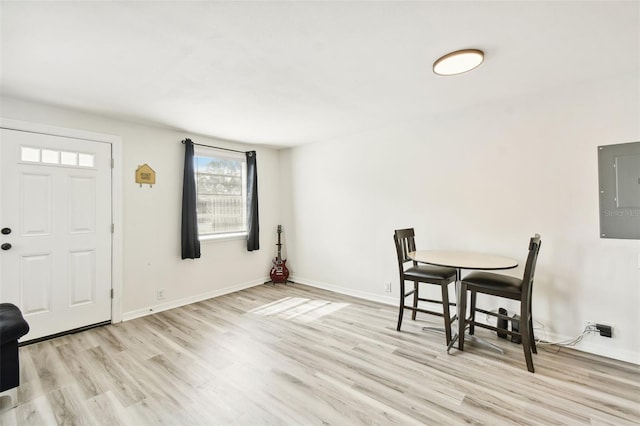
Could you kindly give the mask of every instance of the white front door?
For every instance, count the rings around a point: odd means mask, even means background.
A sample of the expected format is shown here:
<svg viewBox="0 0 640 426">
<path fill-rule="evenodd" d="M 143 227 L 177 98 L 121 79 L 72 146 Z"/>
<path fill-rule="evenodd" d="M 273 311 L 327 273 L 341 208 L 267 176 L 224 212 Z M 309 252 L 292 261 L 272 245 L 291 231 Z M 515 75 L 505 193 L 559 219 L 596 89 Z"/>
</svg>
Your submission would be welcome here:
<svg viewBox="0 0 640 426">
<path fill-rule="evenodd" d="M 2 129 L 0 136 L 1 193 L 0 198 L 0 302 L 8 302 L 19 306 L 31 330 L 21 342 L 111 320 L 111 144 L 19 131 Z"/>
</svg>

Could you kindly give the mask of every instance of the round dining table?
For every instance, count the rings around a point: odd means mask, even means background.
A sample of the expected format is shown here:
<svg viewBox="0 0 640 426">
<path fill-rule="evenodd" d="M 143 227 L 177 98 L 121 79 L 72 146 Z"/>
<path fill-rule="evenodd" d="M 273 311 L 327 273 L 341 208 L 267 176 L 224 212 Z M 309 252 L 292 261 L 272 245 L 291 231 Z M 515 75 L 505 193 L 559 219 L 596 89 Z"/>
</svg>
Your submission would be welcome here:
<svg viewBox="0 0 640 426">
<path fill-rule="evenodd" d="M 496 255 L 468 251 L 446 250 L 417 250 L 408 254 L 410 258 L 418 262 L 424 263 L 436 266 L 451 267 L 460 270 L 464 269 L 473 270 L 496 270 L 511 269 L 518 266 L 518 261 L 512 258 Z"/>
</svg>

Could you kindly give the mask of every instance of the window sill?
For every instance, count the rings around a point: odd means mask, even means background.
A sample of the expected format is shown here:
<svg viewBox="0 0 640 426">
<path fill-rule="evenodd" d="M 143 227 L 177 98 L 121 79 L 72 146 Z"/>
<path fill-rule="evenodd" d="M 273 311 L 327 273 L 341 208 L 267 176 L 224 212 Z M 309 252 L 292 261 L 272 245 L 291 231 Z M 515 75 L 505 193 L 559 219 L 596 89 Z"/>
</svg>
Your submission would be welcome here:
<svg viewBox="0 0 640 426">
<path fill-rule="evenodd" d="M 228 241 L 229 240 L 239 240 L 243 239 L 246 240 L 247 236 L 247 232 L 237 232 L 239 233 L 234 233 L 218 234 L 199 236 L 199 241 L 202 242 Z"/>
</svg>

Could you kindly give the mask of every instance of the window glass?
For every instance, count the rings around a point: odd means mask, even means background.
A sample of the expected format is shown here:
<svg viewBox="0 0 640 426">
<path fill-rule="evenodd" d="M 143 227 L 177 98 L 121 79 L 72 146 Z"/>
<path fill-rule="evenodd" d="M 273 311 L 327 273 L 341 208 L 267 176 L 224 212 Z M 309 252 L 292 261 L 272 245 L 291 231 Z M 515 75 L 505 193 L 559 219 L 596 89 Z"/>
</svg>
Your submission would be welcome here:
<svg viewBox="0 0 640 426">
<path fill-rule="evenodd" d="M 74 152 L 60 151 L 43 148 L 25 147 L 21 147 L 21 161 L 34 162 L 45 164 L 56 165 L 87 167 L 95 167 L 95 155 Z"/>
<path fill-rule="evenodd" d="M 61 164 L 65 165 L 69 165 L 76 166 L 78 163 L 78 157 L 77 153 L 69 152 L 61 152 Z"/>
<path fill-rule="evenodd" d="M 28 147 L 21 147 L 21 160 L 23 161 L 36 162 L 40 162 L 40 149 Z"/>
<path fill-rule="evenodd" d="M 59 164 L 59 153 L 60 152 L 52 150 L 44 149 L 42 151 L 42 161 L 43 163 L 54 164 Z"/>
<path fill-rule="evenodd" d="M 194 159 L 197 200 L 198 232 L 200 236 L 230 233 L 246 232 L 246 162 L 244 158 L 235 158 L 222 156 L 214 152 L 196 152 Z"/>
</svg>

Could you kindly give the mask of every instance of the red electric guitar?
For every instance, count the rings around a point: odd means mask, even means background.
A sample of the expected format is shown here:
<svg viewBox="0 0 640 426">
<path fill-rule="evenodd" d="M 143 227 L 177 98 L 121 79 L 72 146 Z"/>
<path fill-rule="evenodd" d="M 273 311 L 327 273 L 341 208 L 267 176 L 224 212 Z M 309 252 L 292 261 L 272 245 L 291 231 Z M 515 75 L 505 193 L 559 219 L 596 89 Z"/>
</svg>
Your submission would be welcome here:
<svg viewBox="0 0 640 426">
<path fill-rule="evenodd" d="M 281 225 L 278 225 L 277 230 L 278 235 L 277 252 L 277 256 L 272 260 L 273 266 L 270 272 L 270 277 L 273 283 L 286 283 L 289 275 L 289 272 L 286 266 L 286 259 L 282 259 L 281 252 L 281 245 L 282 247 L 281 238 L 282 229 Z"/>
</svg>

